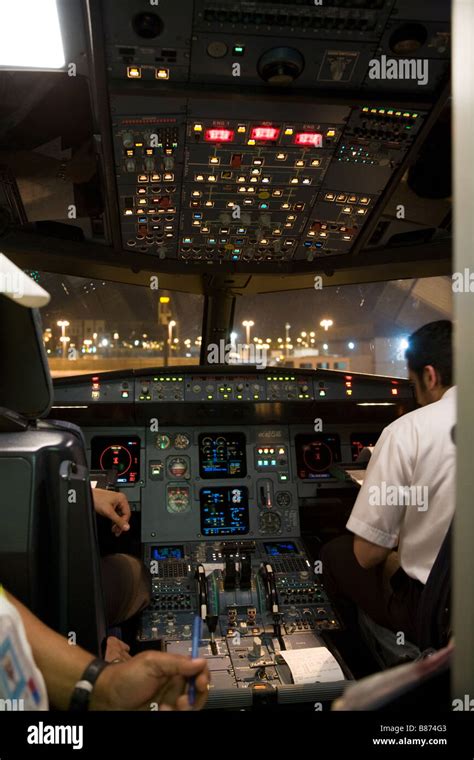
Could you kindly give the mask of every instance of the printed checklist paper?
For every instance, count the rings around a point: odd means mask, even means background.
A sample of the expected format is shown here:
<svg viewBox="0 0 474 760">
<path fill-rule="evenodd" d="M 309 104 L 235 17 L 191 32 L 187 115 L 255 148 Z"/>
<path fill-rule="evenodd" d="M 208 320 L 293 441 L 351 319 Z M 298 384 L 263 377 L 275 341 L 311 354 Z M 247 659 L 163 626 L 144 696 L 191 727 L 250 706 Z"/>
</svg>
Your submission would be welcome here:
<svg viewBox="0 0 474 760">
<path fill-rule="evenodd" d="M 344 680 L 344 675 L 339 665 L 334 657 L 326 647 L 316 647 L 312 648 L 280 651 L 280 653 L 289 667 L 295 684 L 309 684 L 317 682 L 331 682 Z"/>
</svg>

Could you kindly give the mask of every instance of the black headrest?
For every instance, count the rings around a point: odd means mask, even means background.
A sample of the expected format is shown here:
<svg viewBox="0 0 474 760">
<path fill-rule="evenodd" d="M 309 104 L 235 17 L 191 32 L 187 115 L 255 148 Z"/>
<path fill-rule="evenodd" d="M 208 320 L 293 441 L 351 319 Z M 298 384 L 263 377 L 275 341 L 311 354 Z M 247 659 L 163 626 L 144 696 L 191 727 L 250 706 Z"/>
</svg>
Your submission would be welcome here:
<svg viewBox="0 0 474 760">
<path fill-rule="evenodd" d="M 53 398 L 53 387 L 42 336 L 42 327 L 38 309 L 27 308 L 0 294 L 0 406 L 10 409 L 32 420 L 48 414 Z"/>
</svg>

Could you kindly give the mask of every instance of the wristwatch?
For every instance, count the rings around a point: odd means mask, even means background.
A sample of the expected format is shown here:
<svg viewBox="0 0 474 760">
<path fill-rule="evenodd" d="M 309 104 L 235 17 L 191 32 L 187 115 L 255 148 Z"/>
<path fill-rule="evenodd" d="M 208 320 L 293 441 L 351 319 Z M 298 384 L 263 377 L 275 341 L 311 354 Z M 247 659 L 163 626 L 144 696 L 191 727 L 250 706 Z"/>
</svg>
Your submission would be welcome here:
<svg viewBox="0 0 474 760">
<path fill-rule="evenodd" d="M 88 710 L 89 706 L 90 697 L 98 678 L 101 673 L 109 663 L 97 657 L 88 665 L 81 678 L 75 685 L 71 698 L 69 706 L 69 711 L 84 711 Z"/>
</svg>

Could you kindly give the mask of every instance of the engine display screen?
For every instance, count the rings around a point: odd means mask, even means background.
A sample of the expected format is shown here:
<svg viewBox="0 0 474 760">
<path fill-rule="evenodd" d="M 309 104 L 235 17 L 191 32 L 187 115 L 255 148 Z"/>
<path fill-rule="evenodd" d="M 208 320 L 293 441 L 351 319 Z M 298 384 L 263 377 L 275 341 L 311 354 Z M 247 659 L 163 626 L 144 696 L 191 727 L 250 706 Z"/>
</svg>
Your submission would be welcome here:
<svg viewBox="0 0 474 760">
<path fill-rule="evenodd" d="M 327 479 L 332 477 L 329 471 L 332 466 L 341 462 L 341 448 L 339 435 L 335 434 L 296 434 L 295 441 L 298 477 L 303 480 L 312 480 Z"/>
<path fill-rule="evenodd" d="M 240 535 L 249 533 L 249 522 L 248 489 L 244 487 L 225 487 L 208 487 L 200 490 L 200 506 L 201 532 L 204 536 Z"/>
<path fill-rule="evenodd" d="M 156 560 L 163 560 L 184 559 L 184 547 L 181 545 L 174 545 L 170 546 L 151 546 L 151 559 Z"/>
<path fill-rule="evenodd" d="M 352 461 L 356 461 L 362 450 L 364 448 L 368 446 L 374 446 L 376 443 L 380 435 L 379 433 L 352 433 L 350 436 L 350 440 L 352 457 Z"/>
<path fill-rule="evenodd" d="M 286 555 L 298 554 L 298 550 L 296 546 L 293 542 L 267 542 L 269 543 L 264 543 L 264 547 L 266 554 L 273 557 L 277 557 L 281 556 Z"/>
<path fill-rule="evenodd" d="M 218 478 L 238 478 L 245 477 L 247 473 L 246 460 L 245 435 L 241 433 L 204 433 L 199 436 L 199 460 L 200 476 L 205 479 Z"/>
<path fill-rule="evenodd" d="M 91 470 L 115 470 L 117 473 L 117 484 L 134 484 L 140 479 L 140 440 L 139 436 L 96 436 L 91 439 Z"/>
</svg>

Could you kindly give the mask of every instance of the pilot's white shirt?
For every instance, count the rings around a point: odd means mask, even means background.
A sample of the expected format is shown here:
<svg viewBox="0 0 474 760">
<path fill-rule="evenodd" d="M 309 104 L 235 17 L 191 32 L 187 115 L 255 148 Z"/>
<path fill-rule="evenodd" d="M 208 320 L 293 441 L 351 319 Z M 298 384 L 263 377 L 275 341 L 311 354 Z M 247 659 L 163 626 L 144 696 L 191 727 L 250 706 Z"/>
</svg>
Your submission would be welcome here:
<svg viewBox="0 0 474 760">
<path fill-rule="evenodd" d="M 403 416 L 385 428 L 376 445 L 366 471 L 366 475 L 347 524 L 349 531 L 381 547 L 394 548 L 398 545 L 400 565 L 409 576 L 425 584 L 453 517 L 455 508 L 455 470 L 456 452 L 451 432 L 456 422 L 456 386 L 448 389 L 439 401 L 429 404 Z"/>
</svg>

